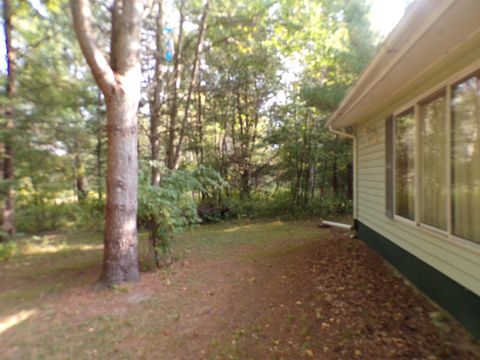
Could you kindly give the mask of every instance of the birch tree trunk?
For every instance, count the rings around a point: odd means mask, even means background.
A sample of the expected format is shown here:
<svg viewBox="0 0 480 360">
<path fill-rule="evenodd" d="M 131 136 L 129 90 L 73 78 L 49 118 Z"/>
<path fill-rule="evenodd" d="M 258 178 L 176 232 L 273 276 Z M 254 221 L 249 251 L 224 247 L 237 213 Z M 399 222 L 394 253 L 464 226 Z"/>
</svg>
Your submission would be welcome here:
<svg viewBox="0 0 480 360">
<path fill-rule="evenodd" d="M 108 147 L 107 170 L 107 198 L 104 243 L 104 259 L 100 282 L 107 285 L 139 280 L 137 245 L 138 240 L 136 219 L 137 211 L 138 158 L 137 147 L 137 113 L 140 96 L 140 88 L 141 74 L 139 58 L 143 5 L 141 0 L 115 0 L 112 9 L 112 28 L 110 64 L 96 43 L 91 24 L 92 17 L 89 0 L 71 0 L 74 28 L 82 50 L 94 77 L 106 100 L 107 112 L 107 139 Z"/>
</svg>

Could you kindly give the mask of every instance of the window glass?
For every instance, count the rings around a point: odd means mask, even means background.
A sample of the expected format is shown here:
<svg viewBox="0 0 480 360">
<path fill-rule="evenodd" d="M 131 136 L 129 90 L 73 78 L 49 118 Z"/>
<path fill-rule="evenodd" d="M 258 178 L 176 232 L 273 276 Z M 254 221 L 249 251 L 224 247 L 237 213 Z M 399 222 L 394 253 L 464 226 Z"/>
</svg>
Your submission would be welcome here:
<svg viewBox="0 0 480 360">
<path fill-rule="evenodd" d="M 446 98 L 444 94 L 426 103 L 420 105 L 421 146 L 420 157 L 420 192 L 421 196 L 420 207 L 420 222 L 442 230 L 447 230 L 447 216 L 446 212 L 447 206 L 447 152 L 446 146 L 447 140 L 445 128 L 446 124 Z"/>
<path fill-rule="evenodd" d="M 479 78 L 475 76 L 454 87 L 452 93 L 452 189 L 452 230 L 454 235 L 480 243 L 480 222 L 479 218 L 480 210 L 480 107 Z"/>
<path fill-rule="evenodd" d="M 396 191 L 395 204 L 396 214 L 412 220 L 414 219 L 414 161 L 415 139 L 415 122 L 413 109 L 395 118 L 395 193 Z"/>
</svg>

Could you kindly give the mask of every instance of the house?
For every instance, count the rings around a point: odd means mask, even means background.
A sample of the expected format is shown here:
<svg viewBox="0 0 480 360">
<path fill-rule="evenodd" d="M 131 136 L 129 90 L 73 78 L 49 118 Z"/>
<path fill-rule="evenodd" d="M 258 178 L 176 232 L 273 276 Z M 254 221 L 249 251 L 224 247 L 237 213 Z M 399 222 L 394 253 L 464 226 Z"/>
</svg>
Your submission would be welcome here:
<svg viewBox="0 0 480 360">
<path fill-rule="evenodd" d="M 387 39 L 354 86 L 348 93 L 326 124 L 331 130 L 354 139 L 354 220 L 359 237 L 396 267 L 414 284 L 466 326 L 476 337 L 480 336 L 480 0 L 417 0 L 409 6 L 404 17 Z"/>
</svg>

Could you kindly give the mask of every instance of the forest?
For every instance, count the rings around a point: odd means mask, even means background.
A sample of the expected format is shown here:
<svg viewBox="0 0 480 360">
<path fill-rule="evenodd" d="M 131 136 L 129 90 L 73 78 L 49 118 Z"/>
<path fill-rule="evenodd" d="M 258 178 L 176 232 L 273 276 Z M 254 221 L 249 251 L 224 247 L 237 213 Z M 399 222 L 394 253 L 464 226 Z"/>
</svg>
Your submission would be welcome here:
<svg viewBox="0 0 480 360">
<path fill-rule="evenodd" d="M 380 38 L 370 29 L 368 4 L 364 0 L 248 1 L 173 0 L 125 1 L 3 0 L 3 17 L 6 57 L 2 70 L 1 152 L 2 168 L 1 192 L 2 226 L 0 250 L 5 255 L 15 247 L 15 239 L 22 235 L 65 229 L 96 229 L 105 231 L 105 252 L 114 251 L 110 239 L 136 238 L 137 227 L 149 233 L 153 260 L 158 267 L 171 262 L 170 243 L 171 237 L 191 225 L 246 218 L 300 218 L 348 215 L 352 207 L 352 143 L 329 132 L 323 124 L 371 57 Z M 139 224 L 126 230 L 128 219 Z"/>
</svg>

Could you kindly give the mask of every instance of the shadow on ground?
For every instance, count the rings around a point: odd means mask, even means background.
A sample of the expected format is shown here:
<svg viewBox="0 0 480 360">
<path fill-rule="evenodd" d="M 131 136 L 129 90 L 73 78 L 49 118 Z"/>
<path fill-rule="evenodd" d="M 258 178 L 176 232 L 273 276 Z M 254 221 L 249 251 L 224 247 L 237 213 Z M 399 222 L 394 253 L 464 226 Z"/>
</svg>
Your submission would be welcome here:
<svg viewBox="0 0 480 360">
<path fill-rule="evenodd" d="M 197 228 L 178 238 L 175 243 L 175 250 L 180 259 L 168 270 L 144 273 L 139 283 L 99 292 L 92 289 L 99 271 L 101 252 L 98 248 L 72 248 L 59 256 L 57 252 L 37 254 L 34 262 L 26 257 L 11 260 L 18 262 L 16 269 L 12 263 L 0 265 L 0 353 L 8 358 L 89 359 L 282 359 L 479 359 L 479 347 L 459 325 L 441 312 L 413 289 L 379 257 L 370 251 L 359 240 L 350 239 L 346 233 L 317 228 L 315 223 L 302 222 L 290 223 L 270 222 L 222 224 Z M 100 240 L 85 240 L 86 245 L 98 244 Z"/>
</svg>

